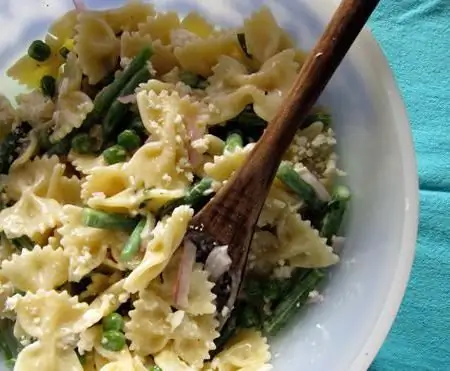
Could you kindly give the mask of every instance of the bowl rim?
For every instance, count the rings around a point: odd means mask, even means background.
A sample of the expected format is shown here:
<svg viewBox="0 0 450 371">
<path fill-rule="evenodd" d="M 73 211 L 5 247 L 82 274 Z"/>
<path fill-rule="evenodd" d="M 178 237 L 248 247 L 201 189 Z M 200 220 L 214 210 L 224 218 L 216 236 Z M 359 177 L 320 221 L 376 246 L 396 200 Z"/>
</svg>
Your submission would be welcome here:
<svg viewBox="0 0 450 371">
<path fill-rule="evenodd" d="M 385 340 L 396 318 L 405 294 L 413 264 L 418 233 L 419 213 L 419 191 L 418 170 L 410 123 L 402 96 L 387 58 L 368 26 L 365 26 L 358 37 L 358 43 L 360 50 L 356 53 L 364 53 L 366 59 L 371 61 L 371 66 L 376 74 L 378 82 L 389 95 L 394 119 L 401 140 L 399 141 L 400 157 L 401 164 L 404 169 L 404 195 L 405 202 L 404 217 L 398 261 L 390 288 L 387 293 L 385 303 L 376 320 L 370 334 L 364 342 L 357 355 L 350 364 L 347 370 L 352 371 L 367 370 L 374 360 Z M 331 16 L 339 4 L 340 0 L 326 0 L 316 2 L 313 7 L 323 15 Z"/>
</svg>

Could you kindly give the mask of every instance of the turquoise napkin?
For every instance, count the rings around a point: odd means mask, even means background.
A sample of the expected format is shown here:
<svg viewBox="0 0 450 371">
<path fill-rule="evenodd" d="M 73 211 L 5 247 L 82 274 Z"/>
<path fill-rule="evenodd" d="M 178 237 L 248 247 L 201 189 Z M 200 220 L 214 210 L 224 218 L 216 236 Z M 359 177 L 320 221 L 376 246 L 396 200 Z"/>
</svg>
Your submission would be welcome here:
<svg viewBox="0 0 450 371">
<path fill-rule="evenodd" d="M 394 371 L 450 370 L 450 0 L 381 0 L 379 8 L 371 20 L 370 26 L 388 58 L 402 92 L 411 122 L 419 167 L 421 207 L 419 234 L 416 256 L 408 289 L 396 321 L 385 343 L 369 371 Z"/>
</svg>

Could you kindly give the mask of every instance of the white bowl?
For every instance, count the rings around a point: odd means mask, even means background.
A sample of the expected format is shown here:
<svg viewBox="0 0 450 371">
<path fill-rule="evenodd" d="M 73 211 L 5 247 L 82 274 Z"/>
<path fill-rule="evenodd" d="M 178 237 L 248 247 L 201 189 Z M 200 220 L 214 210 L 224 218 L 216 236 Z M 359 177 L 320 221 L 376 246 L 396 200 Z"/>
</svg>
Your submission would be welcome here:
<svg viewBox="0 0 450 371">
<path fill-rule="evenodd" d="M 418 214 L 418 185 L 414 153 L 408 121 L 400 95 L 387 62 L 380 49 L 368 30 L 364 30 L 321 98 L 322 103 L 331 109 L 334 117 L 342 163 L 348 174 L 348 182 L 353 192 L 353 200 L 346 233 L 347 237 L 341 263 L 330 271 L 328 282 L 323 287 L 324 302 L 310 306 L 279 336 L 271 340 L 274 370 L 347 371 L 367 369 L 380 347 L 394 319 L 403 296 L 414 256 Z M 335 8 L 335 1 L 319 0 L 314 1 L 302 0 L 154 0 L 160 10 L 176 10 L 182 13 L 197 10 L 219 25 L 239 25 L 243 18 L 262 5 L 268 5 L 281 25 L 290 31 L 303 49 L 312 47 Z M 44 33 L 51 20 L 72 7 L 71 0 L 2 0 L 0 19 L 4 32 L 0 34 L 0 68 L 4 69 L 13 59 L 23 52 L 30 41 Z M 91 0 L 86 3 L 92 7 L 118 6 L 125 1 L 119 0 Z M 2 76 L 0 83 L 4 92 L 13 97 L 18 90 L 16 85 Z"/>
</svg>

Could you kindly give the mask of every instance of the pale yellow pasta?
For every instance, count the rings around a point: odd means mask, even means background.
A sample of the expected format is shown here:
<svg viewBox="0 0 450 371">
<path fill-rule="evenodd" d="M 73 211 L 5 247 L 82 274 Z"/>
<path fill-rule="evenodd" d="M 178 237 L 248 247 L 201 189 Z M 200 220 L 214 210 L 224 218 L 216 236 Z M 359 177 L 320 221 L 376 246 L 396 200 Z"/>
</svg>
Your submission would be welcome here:
<svg viewBox="0 0 450 371">
<path fill-rule="evenodd" d="M 2 140 L 5 136 L 8 133 L 18 124 L 19 120 L 18 114 L 11 104 L 7 97 L 0 93 L 0 140 Z"/>
<path fill-rule="evenodd" d="M 108 248 L 116 244 L 121 245 L 125 243 L 127 236 L 124 232 L 105 230 L 84 226 L 82 222 L 82 208 L 70 205 L 64 205 L 61 220 L 63 225 L 58 229 L 58 233 L 62 236 L 61 243 L 65 253 L 69 258 L 69 281 L 79 281 L 84 276 L 100 265 L 106 257 Z"/>
<path fill-rule="evenodd" d="M 62 216 L 62 207 L 58 202 L 52 199 L 39 197 L 34 194 L 30 191 L 26 191 L 21 197 L 13 206 L 3 209 L 0 213 L 0 228 L 8 238 L 16 238 L 25 235 L 29 237 L 34 241 L 42 243 L 45 239 L 46 234 L 59 224 Z"/>
<path fill-rule="evenodd" d="M 102 330 L 102 325 L 95 325 L 88 328 L 80 333 L 79 339 L 77 343 L 77 349 L 80 355 L 84 355 L 88 352 L 93 351 L 95 346 L 99 344 L 101 340 Z"/>
<path fill-rule="evenodd" d="M 181 243 L 187 228 L 188 224 L 192 217 L 194 210 L 187 206 L 179 206 L 173 212 L 171 216 L 158 223 L 152 233 L 154 238 L 147 244 L 142 262 L 126 277 L 124 287 L 129 291 L 133 293 L 143 289 L 156 277 L 162 272 L 167 265 L 172 255 Z"/>
<path fill-rule="evenodd" d="M 77 34 L 75 37 L 75 44 L 74 49 L 78 56 L 80 66 L 83 72 L 88 78 L 90 84 L 96 84 L 111 71 L 112 71 L 116 64 L 120 53 L 120 42 L 116 37 L 114 32 L 107 22 L 92 12 L 81 12 L 78 17 L 78 23 L 76 27 Z"/>
<path fill-rule="evenodd" d="M 185 16 L 181 22 L 181 26 L 185 29 L 195 34 L 200 37 L 205 38 L 211 35 L 214 31 L 214 26 L 205 19 L 202 16 L 195 12 L 191 12 Z"/>
<path fill-rule="evenodd" d="M 179 198 L 185 195 L 185 191 L 181 189 L 168 190 L 161 188 L 154 188 L 145 191 L 145 208 L 150 211 L 155 213 L 162 207 L 166 204 L 171 201 Z"/>
<path fill-rule="evenodd" d="M 220 371 L 257 371 L 270 370 L 271 368 L 268 364 L 271 358 L 267 341 L 258 331 L 251 329 L 242 329 L 230 340 L 225 349 L 217 355 L 211 363 L 209 370 Z"/>
<path fill-rule="evenodd" d="M 38 151 L 39 147 L 39 143 L 38 132 L 34 129 L 32 129 L 27 137 L 21 147 L 19 156 L 14 160 L 10 167 L 10 170 L 22 166 L 32 159 L 32 158 Z"/>
<path fill-rule="evenodd" d="M 107 165 L 104 161 L 103 156 L 85 155 L 77 153 L 73 151 L 69 151 L 68 159 L 77 171 L 85 175 L 91 174 L 95 168 L 105 166 Z"/>
<path fill-rule="evenodd" d="M 25 292 L 35 292 L 40 289 L 47 290 L 51 290 L 61 285 L 68 280 L 68 270 L 69 262 L 61 248 L 54 250 L 49 246 L 43 247 L 36 245 L 32 251 L 22 250 L 20 254 L 14 254 L 10 261 L 4 261 L 1 266 L 0 274 L 8 279 L 16 288 Z"/>
<path fill-rule="evenodd" d="M 55 104 L 49 97 L 45 96 L 38 90 L 34 90 L 30 92 L 20 94 L 16 97 L 17 105 L 17 114 L 20 120 L 27 122 L 34 127 L 40 127 L 50 121 L 55 110 Z"/>
<path fill-rule="evenodd" d="M 154 40 L 160 40 L 164 46 L 165 45 L 169 44 L 171 40 L 170 37 L 171 31 L 180 27 L 180 22 L 178 16 L 175 12 L 169 12 L 165 13 L 159 13 L 153 16 L 148 17 L 146 21 L 139 24 L 138 28 L 141 35 L 148 35 Z"/>
<path fill-rule="evenodd" d="M 199 368 L 193 368 L 189 366 L 179 358 L 177 354 L 169 347 L 158 353 L 154 358 L 155 362 L 162 370 L 181 371 L 197 371 Z"/>
<path fill-rule="evenodd" d="M 111 286 L 117 282 L 122 278 L 120 272 L 115 272 L 111 275 L 107 275 L 102 273 L 93 273 L 90 278 L 91 278 L 91 283 L 87 286 L 85 291 L 82 292 L 79 296 L 80 300 L 84 300 L 84 299 L 97 296 L 106 290 Z"/>
<path fill-rule="evenodd" d="M 121 44 L 120 49 L 120 54 L 121 58 L 134 58 L 144 47 L 152 46 L 152 39 L 150 35 L 142 35 L 138 32 L 131 32 L 125 31 L 121 36 L 120 40 Z"/>
<path fill-rule="evenodd" d="M 105 20 L 115 33 L 122 31 L 135 31 L 138 29 L 138 25 L 146 21 L 147 18 L 154 15 L 155 13 L 153 6 L 147 2 L 136 0 L 129 0 L 124 6 L 114 9 L 100 12 L 100 16 Z"/>
<path fill-rule="evenodd" d="M 14 295 L 14 287 L 12 283 L 4 276 L 0 273 L 0 319 L 11 318 L 13 320 L 15 316 L 13 311 L 6 305 L 8 298 Z"/>
<path fill-rule="evenodd" d="M 6 238 L 7 237 L 1 234 L 0 235 L 0 257 L 1 261 L 8 260 L 11 258 L 12 254 L 16 252 L 16 248 L 15 247 L 10 240 Z"/>
<path fill-rule="evenodd" d="M 169 72 L 174 68 L 179 65 L 178 59 L 174 55 L 172 46 L 168 45 L 164 45 L 160 40 L 155 40 L 152 45 L 154 53 L 151 59 L 152 64 L 153 68 L 157 71 L 158 75 L 162 75 Z"/>
</svg>

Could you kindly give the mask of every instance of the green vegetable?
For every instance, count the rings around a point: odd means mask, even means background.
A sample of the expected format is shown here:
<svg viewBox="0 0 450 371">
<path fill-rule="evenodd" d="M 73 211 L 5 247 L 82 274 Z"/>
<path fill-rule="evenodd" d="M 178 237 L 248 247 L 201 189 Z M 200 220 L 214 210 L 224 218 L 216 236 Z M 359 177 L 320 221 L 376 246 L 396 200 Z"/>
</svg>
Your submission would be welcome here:
<svg viewBox="0 0 450 371">
<path fill-rule="evenodd" d="M 20 344 L 14 336 L 14 322 L 3 318 L 0 322 L 0 349 L 3 354 L 3 358 L 7 366 L 12 369 L 13 368 L 18 354 L 22 348 Z"/>
<path fill-rule="evenodd" d="M 0 174 L 7 174 L 11 165 L 14 161 L 19 155 L 22 148 L 24 142 L 28 134 L 32 128 L 27 122 L 22 122 L 9 133 L 8 133 L 0 144 Z"/>
<path fill-rule="evenodd" d="M 253 107 L 249 105 L 237 116 L 232 120 L 235 121 L 242 125 L 260 127 L 264 128 L 267 126 L 267 122 L 261 118 L 254 112 Z"/>
<path fill-rule="evenodd" d="M 321 236 L 326 238 L 329 240 L 335 235 L 337 234 L 342 223 L 342 221 L 350 199 L 350 192 L 348 188 L 344 186 L 340 185 L 335 188 L 333 193 L 331 201 L 327 204 L 327 210 L 324 218 L 322 222 L 322 226 L 320 232 Z"/>
<path fill-rule="evenodd" d="M 65 155 L 70 151 L 71 147 L 71 143 L 73 136 L 70 134 L 65 137 L 51 146 L 46 152 L 49 156 L 56 155 L 60 156 Z"/>
<path fill-rule="evenodd" d="M 214 342 L 217 348 L 210 352 L 211 358 L 212 358 L 220 352 L 226 344 L 233 336 L 237 330 L 238 308 L 234 309 L 230 316 L 230 317 L 222 329 L 218 338 Z"/>
<path fill-rule="evenodd" d="M 244 53 L 247 57 L 251 59 L 253 58 L 251 54 L 248 51 L 247 45 L 246 42 L 246 38 L 244 33 L 238 33 L 237 36 L 238 41 L 241 48 Z"/>
<path fill-rule="evenodd" d="M 113 145 L 103 151 L 103 157 L 106 163 L 110 165 L 121 162 L 125 161 L 127 157 L 127 152 L 124 147 L 123 147 L 119 145 Z"/>
<path fill-rule="evenodd" d="M 144 228 L 146 223 L 146 218 L 142 218 L 135 228 L 127 242 L 123 248 L 120 256 L 120 260 L 124 262 L 129 261 L 134 258 L 134 256 L 138 253 L 141 241 L 141 234 Z"/>
<path fill-rule="evenodd" d="M 35 244 L 28 236 L 24 235 L 22 236 L 17 238 L 11 239 L 11 241 L 14 245 L 16 247 L 20 249 L 34 250 L 33 249 L 35 245 Z"/>
<path fill-rule="evenodd" d="M 212 179 L 208 178 L 204 178 L 193 186 L 186 194 L 186 195 L 178 199 L 169 202 L 161 208 L 158 212 L 159 218 L 167 214 L 169 214 L 177 207 L 181 205 L 190 205 L 195 207 L 207 198 L 208 200 L 212 193 L 210 192 L 212 183 Z"/>
<path fill-rule="evenodd" d="M 94 228 L 116 230 L 132 230 L 136 227 L 137 221 L 136 219 L 133 219 L 123 215 L 110 213 L 105 212 L 88 208 L 84 208 L 82 212 L 82 221 L 84 225 Z"/>
<path fill-rule="evenodd" d="M 149 371 L 163 371 L 159 366 L 155 365 L 154 366 L 150 366 L 149 369 Z"/>
<path fill-rule="evenodd" d="M 128 112 L 129 104 L 124 104 L 117 100 L 115 100 L 111 105 L 102 123 L 103 129 L 103 133 L 106 138 L 110 138 L 113 133 L 117 130 Z M 132 77 L 121 91 L 119 95 L 122 96 L 126 96 L 134 93 L 139 84 L 147 81 L 151 78 L 151 74 L 146 66 L 142 68 Z"/>
<path fill-rule="evenodd" d="M 31 43 L 31 44 L 28 50 L 28 55 L 33 59 L 40 62 L 46 61 L 50 56 L 51 54 L 51 50 L 50 46 L 43 41 L 41 40 L 36 40 Z"/>
<path fill-rule="evenodd" d="M 198 82 L 197 87 L 197 89 L 202 89 L 202 90 L 206 89 L 209 85 L 208 81 L 206 79 L 202 79 Z"/>
<path fill-rule="evenodd" d="M 77 356 L 80 363 L 83 365 L 86 363 L 86 354 L 81 354 L 77 352 L 79 351 L 75 350 Z"/>
<path fill-rule="evenodd" d="M 199 83 L 200 83 L 200 76 L 194 73 L 187 71 L 181 71 L 179 75 L 180 80 L 187 85 L 193 88 L 197 88 Z"/>
<path fill-rule="evenodd" d="M 299 196 L 307 205 L 309 207 L 314 210 L 320 210 L 323 206 L 323 202 L 317 198 L 316 194 L 314 190 L 311 185 L 304 181 L 294 169 L 291 163 L 286 162 L 282 162 L 279 167 L 277 173 L 277 178 L 285 184 L 289 188 Z"/>
<path fill-rule="evenodd" d="M 270 301 L 278 300 L 282 292 L 281 290 L 282 286 L 280 284 L 279 280 L 273 279 L 271 279 L 264 284 L 263 289 L 263 296 L 265 300 Z"/>
<path fill-rule="evenodd" d="M 72 138 L 71 145 L 72 149 L 76 152 L 82 154 L 86 154 L 93 153 L 95 149 L 95 139 L 91 137 L 86 133 L 79 133 Z"/>
<path fill-rule="evenodd" d="M 40 85 L 43 94 L 49 97 L 53 97 L 55 95 L 56 89 L 56 81 L 54 77 L 49 75 L 46 75 L 41 78 Z"/>
<path fill-rule="evenodd" d="M 141 136 L 148 136 L 148 133 L 140 117 L 138 116 L 137 116 L 133 118 L 130 125 L 129 124 L 129 129 L 132 130 Z"/>
<path fill-rule="evenodd" d="M 67 57 L 70 52 L 71 51 L 67 48 L 65 47 L 61 47 L 63 48 L 60 48 L 59 53 L 60 54 L 62 58 L 66 59 Z"/>
<path fill-rule="evenodd" d="M 126 345 L 126 341 L 125 336 L 122 332 L 116 331 L 112 330 L 114 331 L 109 331 L 103 332 L 101 340 L 101 343 L 104 348 L 111 351 L 121 351 L 124 347 Z"/>
<path fill-rule="evenodd" d="M 232 152 L 234 152 L 237 148 L 241 148 L 243 147 L 243 143 L 242 134 L 240 131 L 231 131 L 228 136 L 225 143 L 225 151 Z"/>
<path fill-rule="evenodd" d="M 309 293 L 316 287 L 324 275 L 318 270 L 311 270 L 304 276 L 300 276 L 293 286 L 292 290 L 286 294 L 281 302 L 274 309 L 271 316 L 265 319 L 263 327 L 266 333 L 270 335 L 274 335 L 286 325 L 286 324 L 305 303 L 307 301 Z"/>
<path fill-rule="evenodd" d="M 133 151 L 141 146 L 141 140 L 139 136 L 137 135 L 135 131 L 128 129 L 120 133 L 117 139 L 117 143 L 129 151 Z"/>
<path fill-rule="evenodd" d="M 249 304 L 247 304 L 242 306 L 239 310 L 238 319 L 238 326 L 243 328 L 260 327 L 261 321 L 260 315 L 254 306 Z"/>
<path fill-rule="evenodd" d="M 323 123 L 325 127 L 329 127 L 331 124 L 331 115 L 327 113 L 322 111 L 320 111 L 316 112 L 310 113 L 302 124 L 302 128 L 305 128 L 309 126 L 315 122 L 319 121 Z"/>
<path fill-rule="evenodd" d="M 107 316 L 103 318 L 102 322 L 103 330 L 106 331 L 123 331 L 124 324 L 124 320 L 123 318 L 120 314 L 116 313 L 112 313 Z"/>
</svg>

